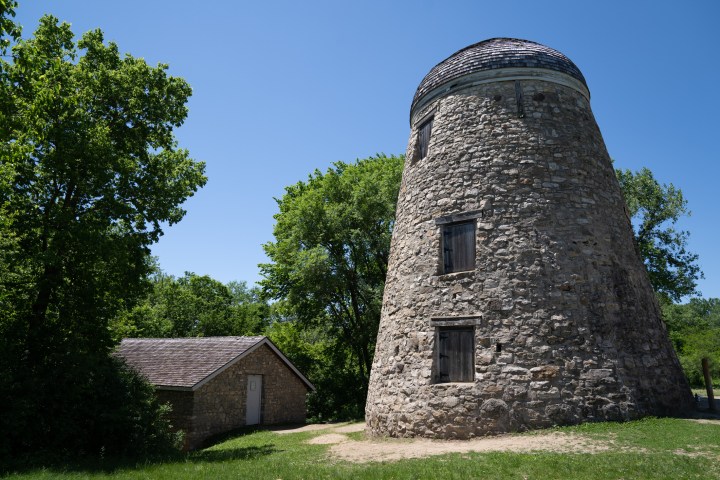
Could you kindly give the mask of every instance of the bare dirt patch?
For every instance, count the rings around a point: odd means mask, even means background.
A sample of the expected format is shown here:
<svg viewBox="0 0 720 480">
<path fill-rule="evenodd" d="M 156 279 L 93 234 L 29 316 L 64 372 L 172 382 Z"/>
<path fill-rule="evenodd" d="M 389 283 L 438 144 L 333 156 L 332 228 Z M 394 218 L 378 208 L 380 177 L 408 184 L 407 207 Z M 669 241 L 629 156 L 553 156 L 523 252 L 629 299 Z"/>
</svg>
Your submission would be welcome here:
<svg viewBox="0 0 720 480">
<path fill-rule="evenodd" d="M 705 424 L 720 425 L 720 419 L 688 419 L 691 421 L 698 423 Z"/>
<path fill-rule="evenodd" d="M 613 433 L 605 440 L 594 439 L 576 434 L 555 432 L 530 435 L 507 435 L 466 440 L 434 440 L 418 438 L 368 438 L 364 440 L 352 440 L 345 434 L 364 431 L 365 423 L 336 423 L 334 424 L 317 424 L 274 430 L 280 434 L 317 431 L 321 434 L 310 439 L 307 443 L 330 445 L 329 453 L 336 458 L 357 463 L 387 461 L 425 457 L 450 453 L 485 452 L 530 452 L 539 451 L 565 453 L 601 453 L 617 447 L 614 443 Z M 704 452 L 676 449 L 673 454 L 694 457 Z M 705 424 L 720 425 L 720 419 L 689 419 L 687 420 Z M 645 449 L 631 448 L 632 452 L 645 452 Z"/>
<path fill-rule="evenodd" d="M 332 455 L 351 462 L 391 461 L 409 458 L 418 458 L 449 453 L 504 451 L 520 452 L 543 451 L 570 453 L 594 453 L 606 451 L 611 448 L 611 444 L 600 441 L 587 439 L 579 436 L 559 433 L 538 435 L 512 435 L 461 441 L 455 440 L 401 439 L 366 440 L 362 441 L 343 441 L 334 445 L 329 449 Z"/>
<path fill-rule="evenodd" d="M 346 435 L 335 433 L 330 433 L 314 437 L 306 442 L 312 444 L 339 444 L 348 440 L 348 438 Z"/>
<path fill-rule="evenodd" d="M 365 427 L 365 423 L 356 423 L 338 427 L 333 429 L 334 432 L 343 433 L 348 433 L 359 432 L 364 431 Z"/>
<path fill-rule="evenodd" d="M 301 425 L 290 427 L 283 427 L 271 430 L 279 434 L 285 434 L 332 429 L 339 432 L 344 428 L 354 427 L 357 425 L 361 426 L 360 430 L 364 429 L 364 423 L 349 424 L 348 422 L 343 422 L 341 423 L 311 424 L 307 425 Z M 345 432 L 356 431 L 360 431 L 358 430 L 345 430 Z"/>
<path fill-rule="evenodd" d="M 311 431 L 321 431 L 326 432 L 307 441 L 311 444 L 320 444 L 331 445 L 330 454 L 336 457 L 353 462 L 390 461 L 408 458 L 418 458 L 449 453 L 504 451 L 522 452 L 541 451 L 588 453 L 602 452 L 611 448 L 613 442 L 605 442 L 589 439 L 581 436 L 554 432 L 540 435 L 509 435 L 468 440 L 432 440 L 419 438 L 407 439 L 386 438 L 382 439 L 351 440 L 344 434 L 363 431 L 365 427 L 364 423 L 341 423 L 308 425 L 291 429 L 275 430 L 280 434 Z"/>
</svg>

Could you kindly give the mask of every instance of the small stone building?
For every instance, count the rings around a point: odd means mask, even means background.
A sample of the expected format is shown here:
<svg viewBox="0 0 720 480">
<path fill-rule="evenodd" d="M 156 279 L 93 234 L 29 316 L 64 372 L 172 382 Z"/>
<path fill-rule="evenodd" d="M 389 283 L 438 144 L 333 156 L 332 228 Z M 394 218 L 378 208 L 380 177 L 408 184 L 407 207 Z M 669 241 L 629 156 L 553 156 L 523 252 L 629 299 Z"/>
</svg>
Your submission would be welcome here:
<svg viewBox="0 0 720 480">
<path fill-rule="evenodd" d="M 172 407 L 171 422 L 175 428 L 185 431 L 185 448 L 196 448 L 209 437 L 247 425 L 304 423 L 306 418 L 306 394 L 315 388 L 292 364 L 268 338 L 260 336 L 248 337 L 213 337 L 157 339 L 153 338 L 123 339 L 117 352 L 128 364 L 146 377 L 156 388 L 160 401 L 170 403 Z"/>
<path fill-rule="evenodd" d="M 684 413 L 693 407 L 690 391 L 667 335 L 651 285 L 634 243 L 631 223 L 614 170 L 590 106 L 590 92 L 580 69 L 562 53 L 532 41 L 497 37 L 463 48 L 432 68 L 419 85 L 410 109 L 410 135 L 393 234 L 381 317 L 365 412 L 368 431 L 376 435 L 462 438 L 564 424 Z"/>
</svg>

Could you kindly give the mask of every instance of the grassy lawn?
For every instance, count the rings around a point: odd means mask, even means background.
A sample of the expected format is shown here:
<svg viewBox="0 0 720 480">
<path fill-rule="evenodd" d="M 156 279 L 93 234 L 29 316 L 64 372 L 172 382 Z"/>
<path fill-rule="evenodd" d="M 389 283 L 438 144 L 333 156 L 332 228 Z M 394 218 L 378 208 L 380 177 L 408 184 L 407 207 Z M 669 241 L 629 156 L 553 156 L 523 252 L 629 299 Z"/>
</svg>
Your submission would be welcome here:
<svg viewBox="0 0 720 480">
<path fill-rule="evenodd" d="M 689 479 L 720 479 L 720 425 L 696 422 L 680 419 L 647 419 L 635 422 L 592 424 L 557 429 L 553 431 L 581 436 L 589 443 L 597 442 L 611 448 L 597 453 L 509 453 L 501 452 L 449 454 L 425 458 L 390 462 L 351 463 L 329 456 L 329 445 L 316 445 L 305 443 L 310 439 L 329 432 L 317 431 L 281 435 L 270 431 L 258 431 L 235 437 L 184 457 L 151 464 L 98 468 L 66 467 L 14 473 L 10 478 L 63 479 L 105 478 L 120 479 L 163 479 L 174 480 L 204 478 L 221 479 L 429 479 L 438 478 L 461 479 Z M 363 433 L 354 433 L 346 435 L 353 440 L 363 440 Z M 398 440 L 387 440 L 389 446 Z M 539 435 L 548 431 L 527 434 Z"/>
</svg>

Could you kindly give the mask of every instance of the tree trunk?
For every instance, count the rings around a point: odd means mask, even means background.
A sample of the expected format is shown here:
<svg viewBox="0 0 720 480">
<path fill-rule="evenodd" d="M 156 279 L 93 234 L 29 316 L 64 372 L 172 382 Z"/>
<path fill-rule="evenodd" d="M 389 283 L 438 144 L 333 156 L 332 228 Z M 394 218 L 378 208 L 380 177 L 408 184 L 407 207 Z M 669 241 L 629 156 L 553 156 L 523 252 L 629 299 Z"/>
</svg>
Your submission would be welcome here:
<svg viewBox="0 0 720 480">
<path fill-rule="evenodd" d="M 714 396 L 713 385 L 709 370 L 709 362 L 708 358 L 702 358 L 702 367 L 708 400 L 708 407 L 710 411 L 715 411 Z"/>
</svg>

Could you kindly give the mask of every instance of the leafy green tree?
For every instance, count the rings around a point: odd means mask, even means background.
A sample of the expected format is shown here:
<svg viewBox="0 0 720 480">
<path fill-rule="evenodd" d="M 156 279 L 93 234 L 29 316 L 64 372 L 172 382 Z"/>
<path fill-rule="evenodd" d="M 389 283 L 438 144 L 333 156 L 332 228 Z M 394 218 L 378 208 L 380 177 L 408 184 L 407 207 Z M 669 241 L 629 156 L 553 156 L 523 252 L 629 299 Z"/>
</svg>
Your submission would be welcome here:
<svg viewBox="0 0 720 480">
<path fill-rule="evenodd" d="M 2 201 L 4 192 L 9 191 L 12 187 L 15 171 L 12 165 L 3 158 L 0 162 L 0 279 L 7 283 L 17 283 L 21 281 L 21 277 L 9 265 L 9 258 L 16 253 L 20 248 L 17 234 L 10 229 L 15 213 Z M 21 28 L 10 18 L 15 16 L 15 10 L 17 6 L 17 2 L 10 0 L 0 0 L 0 59 L 5 56 L 11 43 L 19 38 Z M 2 129 L 3 119 L 8 111 L 12 98 L 11 86 L 7 74 L 7 70 L 4 63 L 0 62 L 0 137 L 5 133 Z M 14 314 L 8 293 L 0 288 L 0 313 L 8 321 Z"/>
<path fill-rule="evenodd" d="M 361 418 L 364 414 L 364 402 L 358 402 L 358 398 L 364 398 L 365 392 L 363 385 L 357 380 L 357 367 L 353 362 L 352 354 L 339 338 L 321 325 L 310 326 L 293 319 L 273 322 L 264 332 L 292 362 L 316 387 L 316 391 L 309 394 L 307 402 L 308 406 L 309 422 L 319 422 L 337 419 L 348 419 Z"/>
<path fill-rule="evenodd" d="M 200 276 L 187 272 L 184 276 L 179 278 L 175 283 L 170 284 L 170 295 L 165 295 L 167 309 L 166 314 L 173 323 L 172 336 L 180 337 L 187 336 L 208 336 L 230 334 L 230 314 L 231 296 L 229 291 L 222 283 L 207 276 Z"/>
<path fill-rule="evenodd" d="M 147 287 L 146 278 L 152 267 L 148 247 L 162 235 L 161 225 L 178 223 L 186 212 L 179 206 L 205 183 L 204 164 L 191 160 L 187 151 L 177 147 L 172 130 L 184 122 L 190 88 L 184 80 L 167 75 L 165 64 L 151 67 L 142 59 L 120 54 L 115 43 L 105 43 L 99 30 L 88 32 L 76 44 L 69 25 L 45 15 L 32 38 L 15 40 L 10 59 L 0 59 L 0 84 L 3 110 L 0 116 L 0 155 L 3 159 L 0 174 L 0 237 L 3 243 L 0 262 L 0 403 L 5 407 L 0 422 L 0 454 L 14 455 L 39 449 L 66 450 L 70 453 L 97 453 L 102 446 L 108 454 L 129 440 L 111 436 L 130 431 L 133 420 L 102 392 L 103 386 L 128 378 L 123 366 L 110 356 L 114 346 L 107 324 L 123 306 L 132 305 Z M 3 2 L 4 13 L 11 12 L 15 2 Z M 4 17 L 0 28 L 14 36 Z M 140 404 L 151 405 L 138 397 Z"/>
<path fill-rule="evenodd" d="M 207 275 L 201 276 L 187 271 L 184 276 L 177 278 L 158 272 L 152 278 L 152 288 L 148 295 L 134 307 L 120 312 L 110 325 L 114 338 L 118 340 L 124 337 L 176 337 L 242 335 L 259 335 L 269 323 L 272 315 L 272 308 L 260 297 L 258 288 L 249 289 L 245 282 L 230 282 L 227 286 Z"/>
<path fill-rule="evenodd" d="M 674 225 L 684 215 L 690 214 L 681 191 L 672 185 L 659 184 L 649 169 L 644 168 L 637 172 L 627 170 L 617 169 L 616 174 L 622 188 L 635 231 L 635 238 L 640 254 L 644 261 L 652 284 L 657 294 L 677 302 L 684 296 L 697 294 L 696 281 L 703 276 L 698 265 L 698 255 L 687 251 L 688 232 L 676 229 Z"/>
<path fill-rule="evenodd" d="M 701 358 L 708 358 L 710 362 L 711 374 L 716 384 L 720 382 L 720 299 L 714 298 L 707 299 L 699 298 L 691 298 L 687 304 L 674 304 L 668 301 L 661 302 L 663 317 L 668 328 L 669 334 L 687 377 L 691 385 L 699 387 L 705 384 L 701 367 Z"/>
<path fill-rule="evenodd" d="M 265 293 L 271 298 L 284 300 L 285 316 L 296 319 L 304 328 L 323 328 L 335 342 L 336 351 L 345 355 L 333 364 L 337 371 L 345 371 L 350 364 L 356 388 L 352 404 L 361 407 L 364 403 L 378 327 L 392 231 L 403 163 L 403 157 L 378 155 L 352 164 L 338 162 L 324 174 L 317 170 L 306 181 L 287 187 L 283 197 L 277 200 L 280 212 L 275 215 L 274 241 L 263 246 L 272 263 L 259 265 L 264 279 L 261 283 Z"/>
<path fill-rule="evenodd" d="M 720 328 L 720 299 L 716 298 L 692 298 L 685 304 L 675 304 L 668 302 L 663 302 L 662 305 L 666 326 L 672 331 L 678 331 L 692 329 L 697 329 L 701 330 L 713 328 Z"/>
<path fill-rule="evenodd" d="M 15 41 L 20 35 L 20 28 L 10 17 L 14 17 L 17 6 L 17 1 L 13 0 L 0 0 L 0 37 L 4 40 L 0 44 L 1 48 L 6 49 L 10 44 L 11 40 L 2 38 L 8 35 Z"/>
<path fill-rule="evenodd" d="M 262 334 L 267 327 L 276 319 L 276 308 L 268 304 L 262 296 L 262 291 L 258 286 L 248 287 L 246 282 L 242 281 L 233 281 L 226 284 L 232 298 L 231 313 L 233 329 L 235 335 L 257 335 Z"/>
</svg>

